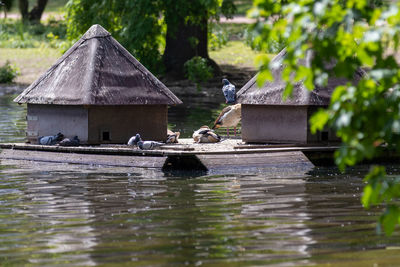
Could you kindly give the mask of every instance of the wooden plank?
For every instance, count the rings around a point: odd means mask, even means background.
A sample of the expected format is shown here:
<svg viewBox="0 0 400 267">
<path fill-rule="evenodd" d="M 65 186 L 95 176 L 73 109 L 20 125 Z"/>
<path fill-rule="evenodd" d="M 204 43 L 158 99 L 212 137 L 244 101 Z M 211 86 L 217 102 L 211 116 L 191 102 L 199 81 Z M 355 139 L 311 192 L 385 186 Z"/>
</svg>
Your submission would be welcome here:
<svg viewBox="0 0 400 267">
<path fill-rule="evenodd" d="M 76 147 L 47 146 L 17 143 L 16 143 L 14 144 L 0 144 L 0 148 L 29 150 L 42 151 L 65 152 L 69 152 L 91 154 L 102 154 L 106 155 L 110 154 L 121 155 L 129 155 L 152 156 L 186 155 L 209 155 L 216 154 L 214 155 L 235 154 L 249 154 L 273 152 L 307 151 L 309 152 L 320 151 L 333 151 L 339 148 L 335 146 L 307 147 L 283 147 L 265 148 L 251 149 L 229 150 L 211 150 L 198 151 L 194 150 L 190 151 L 183 151 L 153 150 L 141 150 L 136 148 L 122 147 L 88 147 L 84 146 Z"/>
<path fill-rule="evenodd" d="M 290 152 L 270 153 L 258 154 L 254 155 L 249 154 L 245 155 L 230 154 L 222 155 L 199 155 L 197 156 L 207 169 L 224 169 L 229 168 L 233 169 L 238 168 L 267 168 L 271 167 L 278 168 L 285 168 L 289 167 L 298 168 L 298 167 L 307 169 L 308 168 L 313 168 L 314 166 L 301 151 L 297 152 Z"/>
<path fill-rule="evenodd" d="M 39 151 L 17 150 L 3 149 L 0 154 L 0 159 L 9 159 L 20 160 L 39 161 L 61 163 L 84 164 L 94 165 L 115 166 L 131 167 L 152 168 L 161 168 L 164 164 L 166 157 L 123 156 L 119 155 L 107 155 L 85 154 Z"/>
<path fill-rule="evenodd" d="M 281 148 L 286 147 L 301 147 L 305 145 L 297 144 L 244 144 L 242 145 L 238 145 L 234 146 L 234 149 L 250 149 L 267 148 Z"/>
</svg>

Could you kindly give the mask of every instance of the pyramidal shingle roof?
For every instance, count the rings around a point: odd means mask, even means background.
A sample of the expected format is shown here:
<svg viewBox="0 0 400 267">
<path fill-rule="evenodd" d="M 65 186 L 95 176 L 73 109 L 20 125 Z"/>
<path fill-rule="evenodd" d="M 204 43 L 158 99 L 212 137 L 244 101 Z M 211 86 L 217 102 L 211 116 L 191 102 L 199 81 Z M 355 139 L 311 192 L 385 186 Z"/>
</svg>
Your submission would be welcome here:
<svg viewBox="0 0 400 267">
<path fill-rule="evenodd" d="M 243 104 L 266 105 L 287 105 L 306 106 L 310 105 L 315 106 L 325 106 L 329 105 L 332 93 L 337 86 L 347 84 L 348 80 L 344 78 L 332 76 L 329 77 L 326 86 L 322 87 L 316 85 L 314 90 L 310 91 L 306 88 L 303 82 L 297 82 L 293 84 L 294 88 L 293 89 L 292 96 L 283 101 L 283 92 L 285 88 L 285 82 L 282 78 L 282 72 L 284 68 L 283 60 L 286 55 L 286 49 L 284 49 L 272 59 L 271 63 L 277 67 L 271 70 L 274 80 L 270 82 L 266 82 L 261 88 L 256 84 L 258 74 L 248 81 L 237 93 L 237 102 Z M 366 75 L 363 69 L 359 68 L 354 74 L 352 83 L 354 84 L 359 82 L 364 75 Z M 309 53 L 305 59 L 298 60 L 300 65 L 309 66 L 311 63 L 312 57 L 312 53 Z"/>
<path fill-rule="evenodd" d="M 182 102 L 162 83 L 137 60 L 100 25 L 93 25 L 62 57 L 39 78 L 21 93 L 14 101 L 20 103 L 43 104 L 72 105 L 131 105 L 154 104 L 181 104 Z"/>
</svg>

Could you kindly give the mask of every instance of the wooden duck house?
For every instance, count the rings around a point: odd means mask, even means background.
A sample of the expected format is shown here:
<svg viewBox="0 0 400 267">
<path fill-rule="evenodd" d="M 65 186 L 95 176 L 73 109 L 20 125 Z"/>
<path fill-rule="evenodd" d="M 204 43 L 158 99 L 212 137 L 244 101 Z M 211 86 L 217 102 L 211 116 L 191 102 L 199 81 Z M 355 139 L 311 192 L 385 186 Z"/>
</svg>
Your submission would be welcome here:
<svg viewBox="0 0 400 267">
<path fill-rule="evenodd" d="M 167 134 L 167 106 L 182 103 L 172 92 L 142 65 L 100 25 L 93 25 L 52 67 L 18 96 L 14 101 L 20 104 L 27 103 L 27 138 L 32 143 L 36 143 L 39 136 L 50 135 L 60 132 L 67 136 L 78 136 L 82 143 L 94 144 L 107 143 L 126 143 L 131 136 L 140 133 L 143 139 L 165 141 Z"/>
<path fill-rule="evenodd" d="M 316 85 L 313 91 L 307 90 L 302 82 L 293 83 L 293 95 L 284 101 L 282 95 L 285 88 L 285 83 L 282 79 L 282 72 L 284 68 L 282 64 L 283 59 L 286 54 L 285 48 L 271 61 L 273 65 L 279 66 L 271 71 L 275 79 L 271 82 L 266 82 L 261 88 L 256 84 L 257 75 L 244 85 L 237 94 L 237 103 L 242 103 L 242 141 L 250 143 L 309 143 L 332 142 L 339 141 L 335 133 L 332 129 L 327 128 L 316 134 L 311 134 L 309 124 L 309 120 L 312 114 L 322 107 L 323 108 L 329 105 L 332 92 L 339 85 L 347 84 L 348 80 L 336 77 L 329 77 L 326 87 L 320 87 Z M 354 75 L 353 83 L 358 82 L 364 74 L 364 70 L 360 69 Z M 310 64 L 311 56 L 299 62 L 301 64 Z"/>
</svg>

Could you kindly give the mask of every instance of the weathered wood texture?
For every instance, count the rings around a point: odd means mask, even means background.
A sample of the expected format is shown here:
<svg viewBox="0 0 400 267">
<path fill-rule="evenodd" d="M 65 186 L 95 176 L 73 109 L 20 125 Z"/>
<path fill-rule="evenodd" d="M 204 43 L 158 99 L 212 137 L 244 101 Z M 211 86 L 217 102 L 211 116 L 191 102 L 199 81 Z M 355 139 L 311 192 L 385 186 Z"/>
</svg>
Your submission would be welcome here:
<svg viewBox="0 0 400 267">
<path fill-rule="evenodd" d="M 54 135 L 60 132 L 69 137 L 78 136 L 82 143 L 87 143 L 88 139 L 88 109 L 78 105 L 71 106 L 59 105 L 50 105 L 28 104 L 27 107 L 27 138 L 30 143 L 37 144 L 39 136 L 45 136 Z"/>
<path fill-rule="evenodd" d="M 209 170 L 226 170 L 234 172 L 241 169 L 242 170 L 257 169 L 255 170 L 270 169 L 281 170 L 290 169 L 296 169 L 306 171 L 314 167 L 314 166 L 301 151 L 297 151 L 293 152 L 272 152 L 268 153 L 246 154 L 236 154 L 206 155 L 199 155 L 197 156 L 203 164 Z"/>
<path fill-rule="evenodd" d="M 276 170 L 284 171 L 289 170 L 307 171 L 315 166 L 306 158 L 302 152 L 287 152 L 254 154 L 235 154 L 203 155 L 159 156 L 133 156 L 111 155 L 89 154 L 67 153 L 59 152 L 37 151 L 3 149 L 0 154 L 0 159 L 6 159 L 36 161 L 58 163 L 81 164 L 130 167 L 149 168 L 153 168 L 162 169 L 166 171 L 175 170 L 194 170 L 209 171 L 213 173 L 232 173 L 243 172 L 249 170 Z"/>
<path fill-rule="evenodd" d="M 125 145 L 123 146 L 88 146 L 70 147 L 54 146 L 36 145 L 21 143 L 0 143 L 0 148 L 6 149 L 27 150 L 61 152 L 82 153 L 88 154 L 123 155 L 157 156 L 168 156 L 172 155 L 176 156 L 183 155 L 213 155 L 236 154 L 251 154 L 277 152 L 288 152 L 299 151 L 308 152 L 333 151 L 339 148 L 336 146 L 301 146 L 279 147 L 271 146 L 273 147 L 261 148 L 257 147 L 252 150 L 251 145 L 246 149 L 241 149 L 237 150 L 232 147 L 225 147 L 225 149 L 219 149 L 218 144 L 203 144 L 210 148 L 206 150 L 196 150 L 198 144 L 187 146 L 176 145 L 183 147 L 183 150 L 167 149 L 168 147 L 175 148 L 172 144 L 163 146 L 158 150 L 141 150 L 137 148 L 132 148 Z"/>
<path fill-rule="evenodd" d="M 72 106 L 64 105 L 48 105 L 28 104 L 27 115 L 27 138 L 30 143 L 37 144 L 37 140 L 39 136 L 53 135 L 60 132 L 69 137 L 78 136 L 82 144 L 98 144 L 103 143 L 126 144 L 130 137 L 138 133 L 146 140 L 165 141 L 167 134 L 167 105 L 133 105 L 111 106 L 90 106 L 76 105 Z M 107 132 L 108 140 L 104 140 L 103 132 Z M 151 119 L 148 118 L 151 113 Z"/>
<path fill-rule="evenodd" d="M 122 106 L 89 106 L 88 133 L 88 143 L 91 144 L 107 143 L 120 144 L 126 144 L 131 136 L 135 136 L 138 132 L 144 140 L 165 141 L 167 136 L 168 118 L 167 119 L 168 113 L 167 105 L 126 105 Z M 103 140 L 102 132 L 109 132 L 109 140 Z"/>
<path fill-rule="evenodd" d="M 273 58 L 270 64 L 277 66 L 271 72 L 275 80 L 266 82 L 261 88 L 256 84 L 257 74 L 240 89 L 237 94 L 237 103 L 259 105 L 278 105 L 301 106 L 329 106 L 331 95 L 333 91 L 337 86 L 346 84 L 349 80 L 341 77 L 329 76 L 326 86 L 322 87 L 316 84 L 314 91 L 309 91 L 305 86 L 303 82 L 298 82 L 293 84 L 293 91 L 292 96 L 284 100 L 283 93 L 286 84 L 282 79 L 282 73 L 284 68 L 283 61 L 286 54 L 286 49 L 283 49 L 280 53 Z M 354 73 L 352 83 L 354 84 L 358 83 L 365 74 L 365 71 L 360 68 Z M 307 66 L 311 65 L 313 57 L 311 50 L 305 59 L 299 59 L 299 65 Z M 290 75 L 294 78 L 294 72 Z"/>
<path fill-rule="evenodd" d="M 84 154 L 70 153 L 39 151 L 15 150 L 5 149 L 0 152 L 0 159 L 10 159 L 19 160 L 38 161 L 58 163 L 81 164 L 95 165 L 114 166 L 149 168 L 156 168 L 160 169 L 163 167 L 166 157 L 147 157 L 143 156 L 139 157 L 115 155 Z"/>
<path fill-rule="evenodd" d="M 71 105 L 129 105 L 166 104 L 181 104 L 182 102 L 162 83 L 140 63 L 100 25 L 93 25 L 52 67 L 19 95 L 14 101 L 20 103 Z"/>
<path fill-rule="evenodd" d="M 260 143 L 271 142 L 278 142 L 307 143 L 307 106 L 297 106 L 293 107 L 274 105 L 252 105 L 242 104 L 242 140 L 245 142 L 256 142 Z"/>
</svg>

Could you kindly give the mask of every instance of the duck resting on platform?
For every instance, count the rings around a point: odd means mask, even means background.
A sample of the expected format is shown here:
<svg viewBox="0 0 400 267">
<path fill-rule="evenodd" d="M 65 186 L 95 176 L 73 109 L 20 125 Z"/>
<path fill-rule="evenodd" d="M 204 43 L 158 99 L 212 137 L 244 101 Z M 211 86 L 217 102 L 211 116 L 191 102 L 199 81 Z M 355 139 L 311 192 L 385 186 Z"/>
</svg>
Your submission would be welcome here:
<svg viewBox="0 0 400 267">
<path fill-rule="evenodd" d="M 42 136 L 38 138 L 38 143 L 41 145 L 54 145 L 56 144 L 64 138 L 64 135 L 61 133 L 59 133 L 53 136 Z"/>
<path fill-rule="evenodd" d="M 217 129 L 221 127 L 227 127 L 227 135 L 229 138 L 229 129 L 230 127 L 234 127 L 234 134 L 236 137 L 236 127 L 239 123 L 241 120 L 241 104 L 234 104 L 236 105 L 229 106 L 224 108 L 221 112 L 217 119 L 215 120 L 214 125 L 211 129 Z"/>
<path fill-rule="evenodd" d="M 226 103 L 229 104 L 234 104 L 236 101 L 235 85 L 234 85 L 227 80 L 228 79 L 224 79 L 222 80 L 223 84 L 222 91 L 226 100 Z"/>
<path fill-rule="evenodd" d="M 197 143 L 215 143 L 220 141 L 221 139 L 222 138 L 207 126 L 202 126 L 202 127 L 194 132 L 192 136 L 196 144 Z"/>
<path fill-rule="evenodd" d="M 136 135 L 130 138 L 128 142 L 128 145 L 133 146 L 137 146 L 142 150 L 152 150 L 161 146 L 163 143 L 152 141 L 143 141 L 140 136 L 140 134 L 136 134 Z"/>
<path fill-rule="evenodd" d="M 178 143 L 178 139 L 180 135 L 180 132 L 172 132 L 172 131 L 168 129 L 167 132 L 167 138 L 166 143 Z"/>
</svg>

